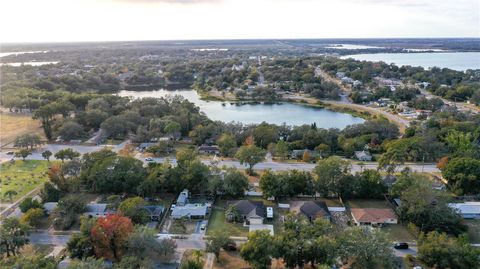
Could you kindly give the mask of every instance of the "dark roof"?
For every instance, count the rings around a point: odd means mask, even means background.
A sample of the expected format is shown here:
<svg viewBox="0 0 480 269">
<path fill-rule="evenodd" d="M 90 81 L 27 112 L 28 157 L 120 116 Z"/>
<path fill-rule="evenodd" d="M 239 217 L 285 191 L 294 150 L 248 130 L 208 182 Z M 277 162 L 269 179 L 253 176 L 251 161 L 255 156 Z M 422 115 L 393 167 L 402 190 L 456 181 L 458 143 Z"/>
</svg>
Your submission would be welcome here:
<svg viewBox="0 0 480 269">
<path fill-rule="evenodd" d="M 265 217 L 265 207 L 261 201 L 240 200 L 239 200 L 232 203 L 235 207 L 240 215 L 244 216 L 253 217 Z"/>
<path fill-rule="evenodd" d="M 143 206 L 142 208 L 147 210 L 150 216 L 154 216 L 161 215 L 164 211 L 164 207 L 159 205 L 149 205 L 147 206 Z"/>
<path fill-rule="evenodd" d="M 306 201 L 300 208 L 300 212 L 301 212 L 307 216 L 307 217 L 312 218 L 330 216 L 330 212 L 325 202 L 321 201 Z"/>
</svg>

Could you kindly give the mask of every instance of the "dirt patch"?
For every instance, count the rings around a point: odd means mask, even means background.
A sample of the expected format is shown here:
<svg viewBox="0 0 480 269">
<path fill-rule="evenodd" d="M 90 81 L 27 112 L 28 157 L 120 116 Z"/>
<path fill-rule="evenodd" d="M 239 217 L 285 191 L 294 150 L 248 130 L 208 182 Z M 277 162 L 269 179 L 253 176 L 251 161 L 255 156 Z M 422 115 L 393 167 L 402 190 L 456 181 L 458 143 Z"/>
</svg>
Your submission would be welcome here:
<svg viewBox="0 0 480 269">
<path fill-rule="evenodd" d="M 31 116 L 29 115 L 13 113 L 0 113 L 0 147 L 13 146 L 12 143 L 17 136 L 24 134 L 39 134 L 43 141 L 45 138 L 41 127 L 41 123 L 37 120 L 33 120 Z"/>
</svg>

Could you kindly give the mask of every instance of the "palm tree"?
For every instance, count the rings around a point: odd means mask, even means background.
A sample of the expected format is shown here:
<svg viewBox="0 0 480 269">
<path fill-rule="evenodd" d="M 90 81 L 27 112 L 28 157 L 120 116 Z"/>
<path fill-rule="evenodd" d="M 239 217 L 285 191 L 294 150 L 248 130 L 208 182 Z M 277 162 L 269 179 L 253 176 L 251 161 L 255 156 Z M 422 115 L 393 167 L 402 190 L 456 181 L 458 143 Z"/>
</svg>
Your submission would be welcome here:
<svg viewBox="0 0 480 269">
<path fill-rule="evenodd" d="M 237 220 L 239 215 L 238 210 L 235 206 L 236 205 L 229 205 L 226 210 L 225 212 L 225 216 L 228 222 L 233 222 Z"/>
<path fill-rule="evenodd" d="M 4 197 L 8 197 L 7 196 L 9 197 L 9 201 L 12 201 L 12 197 L 18 194 L 15 190 L 8 190 L 4 193 Z"/>
</svg>

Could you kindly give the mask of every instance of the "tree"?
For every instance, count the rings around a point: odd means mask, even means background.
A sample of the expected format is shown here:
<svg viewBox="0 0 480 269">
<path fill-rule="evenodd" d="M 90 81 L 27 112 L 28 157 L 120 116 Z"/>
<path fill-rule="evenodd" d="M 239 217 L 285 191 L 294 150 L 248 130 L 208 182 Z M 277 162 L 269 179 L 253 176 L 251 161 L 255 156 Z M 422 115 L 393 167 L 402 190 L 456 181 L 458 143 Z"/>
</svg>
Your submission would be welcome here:
<svg viewBox="0 0 480 269">
<path fill-rule="evenodd" d="M 88 259 L 88 257 L 94 256 L 94 251 L 92 242 L 91 237 L 91 231 L 97 220 L 94 218 L 90 218 L 86 216 L 82 216 L 80 223 L 80 233 L 74 233 L 70 239 L 67 243 L 67 249 L 71 258 L 84 259 Z"/>
<path fill-rule="evenodd" d="M 384 182 L 379 172 L 371 169 L 367 169 L 356 175 L 357 183 L 356 185 L 355 196 L 359 198 L 367 198 L 378 199 L 382 198 L 387 191 L 387 187 Z"/>
<path fill-rule="evenodd" d="M 22 222 L 33 227 L 37 227 L 40 223 L 41 218 L 44 216 L 44 210 L 41 208 L 32 208 L 25 212 L 25 213 L 21 218 L 21 222 Z"/>
<path fill-rule="evenodd" d="M 475 194 L 480 193 L 480 160 L 468 157 L 461 157 L 459 158 L 454 158 L 449 161 L 445 167 L 442 172 L 443 177 L 447 179 L 449 188 L 455 192 L 460 195 L 465 194 Z"/>
<path fill-rule="evenodd" d="M 223 156 L 232 156 L 233 154 L 234 149 L 237 147 L 237 143 L 234 137 L 231 135 L 227 133 L 223 133 L 217 141 L 220 151 Z"/>
<path fill-rule="evenodd" d="M 36 134 L 24 134 L 26 135 L 22 135 L 15 138 L 14 142 L 14 146 L 16 147 L 20 147 L 28 149 L 30 146 L 30 148 L 32 151 L 34 147 L 40 144 L 41 144 L 40 137 Z"/>
<path fill-rule="evenodd" d="M 20 151 L 15 152 L 14 156 L 18 158 L 20 158 L 21 157 L 24 162 L 25 160 L 25 158 L 32 154 L 31 150 L 30 150 L 23 148 L 19 150 Z"/>
<path fill-rule="evenodd" d="M 52 130 L 51 123 L 55 114 L 55 112 L 51 104 L 50 104 L 39 107 L 34 113 L 33 116 L 34 119 L 40 119 L 45 135 L 48 140 L 52 140 Z"/>
<path fill-rule="evenodd" d="M 243 173 L 239 171 L 235 168 L 228 168 L 224 176 L 222 189 L 224 194 L 232 197 L 236 197 L 243 196 L 248 187 L 248 179 Z"/>
<path fill-rule="evenodd" d="M 250 232 L 248 236 L 248 241 L 242 245 L 240 252 L 241 257 L 247 262 L 255 269 L 267 269 L 271 264 L 271 257 L 273 253 L 273 248 L 271 243 L 273 239 L 269 232 L 264 230 Z"/>
<path fill-rule="evenodd" d="M 6 254 L 9 258 L 11 255 L 16 256 L 21 248 L 29 242 L 28 237 L 29 226 L 20 222 L 19 218 L 5 218 L 0 228 L 0 251 L 2 255 Z"/>
<path fill-rule="evenodd" d="M 118 208 L 119 213 L 131 219 L 133 223 L 138 224 L 144 224 L 148 222 L 149 218 L 148 212 L 143 208 L 142 207 L 147 205 L 147 204 L 143 198 L 139 197 L 133 197 L 127 199 L 120 203 L 119 207 Z"/>
<path fill-rule="evenodd" d="M 279 182 L 279 177 L 276 176 L 270 169 L 264 171 L 264 172 L 260 178 L 259 185 L 265 197 L 274 197 L 275 199 L 282 194 L 282 187 Z"/>
<path fill-rule="evenodd" d="M 92 268 L 99 269 L 106 269 L 110 268 L 110 267 L 106 265 L 103 259 L 96 259 L 93 257 L 86 257 L 86 258 L 79 260 L 74 259 L 71 262 L 68 266 L 67 269 L 94 269 Z"/>
<path fill-rule="evenodd" d="M 7 190 L 6 192 L 5 190 L 4 197 L 8 197 L 10 202 L 11 201 L 12 201 L 13 196 L 16 196 L 18 193 L 14 190 Z"/>
<path fill-rule="evenodd" d="M 349 162 L 341 159 L 337 157 L 330 157 L 324 160 L 320 160 L 314 170 L 315 178 L 316 190 L 326 196 L 327 196 L 333 193 L 334 194 L 342 197 L 350 195 L 352 187 L 348 181 L 351 167 Z"/>
<path fill-rule="evenodd" d="M 63 163 L 65 159 L 69 159 L 72 160 L 80 156 L 80 153 L 75 151 L 74 150 L 70 148 L 65 148 L 67 149 L 62 149 L 56 153 L 54 154 L 55 158 L 60 159 Z"/>
<path fill-rule="evenodd" d="M 58 134 L 63 140 L 68 141 L 74 139 L 78 139 L 83 137 L 86 135 L 83 126 L 73 121 L 67 121 L 63 123 L 58 132 Z"/>
<path fill-rule="evenodd" d="M 406 173 L 396 181 L 394 188 L 396 193 L 401 193 L 400 198 L 402 202 L 398 209 L 400 220 L 406 223 L 412 223 L 416 225 L 420 231 L 429 232 L 434 230 L 456 235 L 460 234 L 466 231 L 466 227 L 463 223 L 462 217 L 453 209 L 448 206 L 447 201 L 448 197 L 443 193 L 432 188 L 432 184 L 430 180 L 424 177 L 420 177 L 414 173 L 410 174 Z M 395 187 L 398 183 L 400 187 Z"/>
<path fill-rule="evenodd" d="M 81 213 L 85 212 L 86 207 L 85 203 L 81 197 L 76 195 L 68 196 L 63 198 L 58 202 L 58 206 L 51 215 L 51 217 L 53 220 L 53 224 L 56 229 L 67 229 L 71 227 Z"/>
<path fill-rule="evenodd" d="M 35 208 L 43 208 L 43 205 L 38 201 L 30 197 L 26 197 L 19 205 L 19 209 L 20 207 L 21 212 L 25 213 L 26 212 L 30 209 Z"/>
<path fill-rule="evenodd" d="M 207 241 L 206 247 L 206 251 L 209 252 L 214 253 L 218 261 L 220 253 L 221 248 L 225 249 L 228 245 L 233 243 L 233 240 L 230 239 L 227 233 L 223 232 L 217 232 L 209 236 L 209 241 Z"/>
<path fill-rule="evenodd" d="M 160 254 L 165 257 L 171 256 L 175 253 L 176 245 L 174 241 L 170 242 L 170 239 L 158 240 L 155 235 L 155 231 L 146 227 L 137 226 L 132 234 L 129 236 L 127 246 L 128 255 L 130 255 L 144 259 L 148 257 L 152 258 L 153 257 L 158 254 Z"/>
<path fill-rule="evenodd" d="M 164 132 L 172 137 L 177 137 L 181 129 L 181 127 L 179 123 L 172 121 L 171 121 L 165 126 L 164 131 Z"/>
<path fill-rule="evenodd" d="M 305 162 L 310 162 L 311 157 L 309 151 L 305 150 L 302 156 L 302 160 Z"/>
<path fill-rule="evenodd" d="M 339 237 L 339 253 L 341 258 L 345 261 L 350 261 L 353 268 L 364 268 L 368 269 L 385 268 L 394 268 L 394 264 L 395 258 L 393 254 L 392 242 L 389 241 L 386 234 L 379 230 L 366 230 L 359 227 L 352 227 L 344 231 Z"/>
<path fill-rule="evenodd" d="M 43 203 L 50 202 L 58 202 L 58 201 L 61 197 L 62 194 L 60 190 L 59 190 L 50 182 L 46 182 L 40 192 L 40 199 L 41 197 Z"/>
<path fill-rule="evenodd" d="M 129 236 L 133 231 L 133 224 L 129 218 L 115 214 L 104 217 L 100 217 L 91 230 L 91 237 L 94 248 L 95 254 L 99 257 L 105 258 L 114 261 L 120 260 L 127 250 Z"/>
<path fill-rule="evenodd" d="M 253 174 L 253 166 L 258 163 L 265 159 L 265 153 L 262 149 L 257 147 L 254 145 L 247 145 L 239 148 L 238 152 L 236 154 L 236 158 L 239 159 L 240 163 L 242 164 L 246 164 L 250 165 L 248 170 L 249 174 Z"/>
<path fill-rule="evenodd" d="M 287 142 L 283 141 L 285 140 L 280 140 L 276 143 L 275 147 L 275 151 L 274 149 L 275 154 L 274 155 L 279 157 L 282 159 L 280 160 L 284 160 L 288 155 L 289 150 Z"/>
<path fill-rule="evenodd" d="M 51 151 L 47 150 L 43 152 L 42 153 L 42 157 L 48 161 L 50 160 L 50 158 L 53 154 Z"/>
<path fill-rule="evenodd" d="M 422 233 L 418 241 L 419 259 L 428 266 L 432 268 L 446 269 L 449 268 L 474 268 L 480 264 L 480 250 L 476 249 L 475 247 L 471 246 L 466 236 L 462 236 L 459 238 L 450 237 L 444 233 L 434 231 L 427 234 Z"/>
</svg>

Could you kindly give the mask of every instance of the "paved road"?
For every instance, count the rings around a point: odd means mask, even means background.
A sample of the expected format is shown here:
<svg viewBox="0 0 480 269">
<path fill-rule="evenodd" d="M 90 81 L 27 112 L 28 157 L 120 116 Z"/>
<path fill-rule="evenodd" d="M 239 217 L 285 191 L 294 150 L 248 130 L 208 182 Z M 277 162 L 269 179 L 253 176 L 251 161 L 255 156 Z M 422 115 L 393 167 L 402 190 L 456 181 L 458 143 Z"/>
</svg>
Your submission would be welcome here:
<svg viewBox="0 0 480 269">
<path fill-rule="evenodd" d="M 29 237 L 30 241 L 30 243 L 35 244 L 49 244 L 59 246 L 66 246 L 71 236 L 71 234 L 59 235 L 55 235 L 46 231 L 42 231 L 44 232 L 31 233 Z"/>
<path fill-rule="evenodd" d="M 410 245 L 409 249 L 403 250 L 398 249 L 394 249 L 394 255 L 397 257 L 402 257 L 402 258 L 409 254 L 415 257 L 418 255 L 418 250 L 416 245 L 414 245 L 408 244 Z"/>
</svg>

